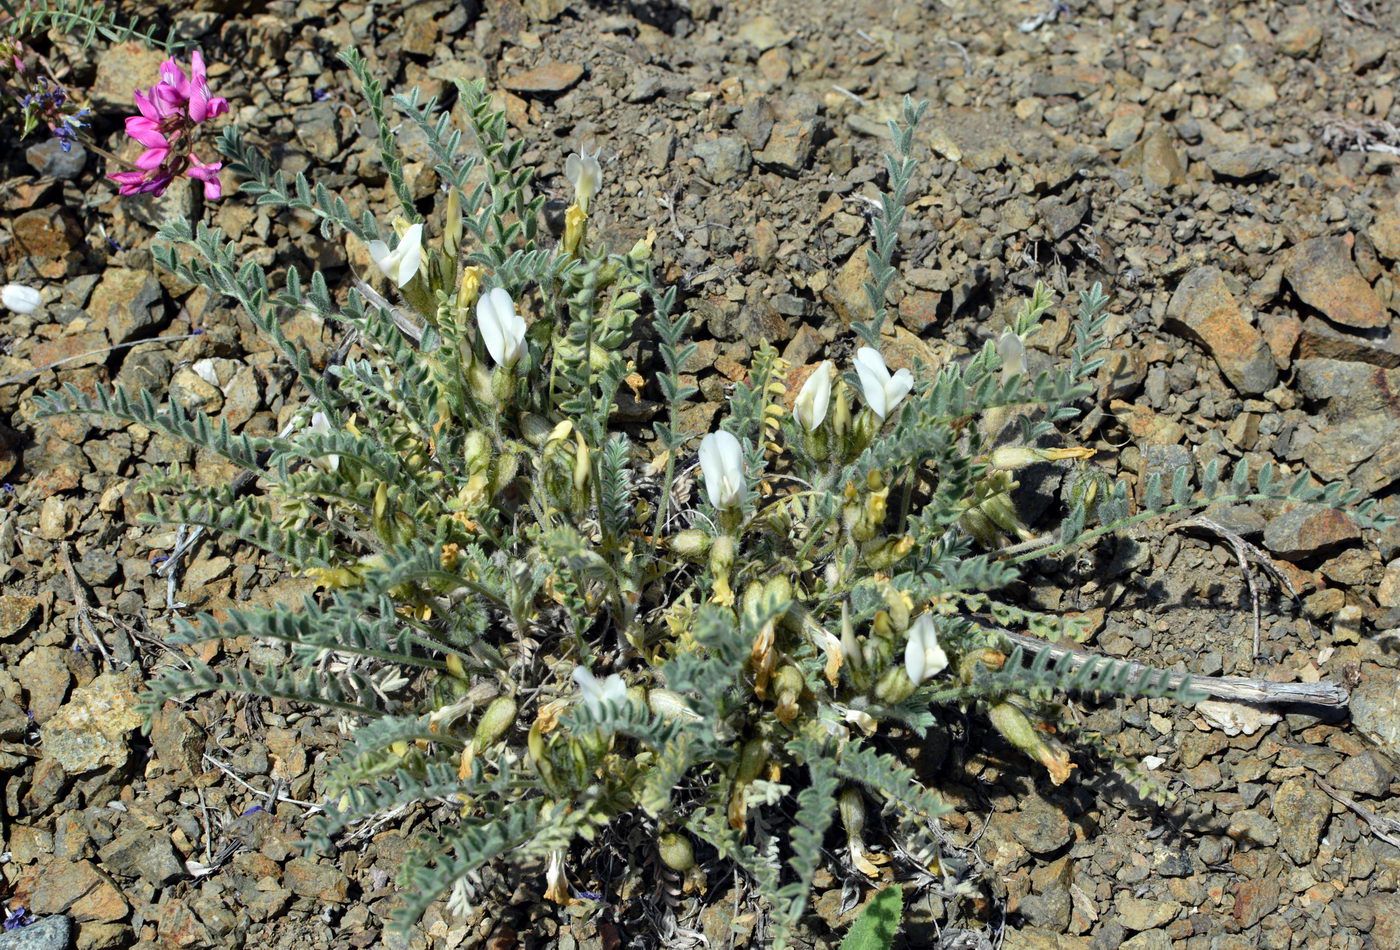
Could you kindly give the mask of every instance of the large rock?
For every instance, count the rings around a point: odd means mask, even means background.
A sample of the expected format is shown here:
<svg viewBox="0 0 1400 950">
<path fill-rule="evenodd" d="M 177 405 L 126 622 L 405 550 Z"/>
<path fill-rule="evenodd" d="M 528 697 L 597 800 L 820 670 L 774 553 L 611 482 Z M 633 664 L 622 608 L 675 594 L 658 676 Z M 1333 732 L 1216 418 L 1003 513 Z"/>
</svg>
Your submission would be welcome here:
<svg viewBox="0 0 1400 950">
<path fill-rule="evenodd" d="M 136 40 L 115 45 L 98 54 L 96 75 L 88 94 L 96 105 L 134 110 L 134 92 L 138 90 L 146 91 L 159 81 L 159 68 L 166 55 Z"/>
<path fill-rule="evenodd" d="M 126 763 L 129 751 L 128 735 L 142 724 L 137 708 L 136 685 L 131 675 L 124 673 L 104 673 L 76 690 L 68 703 L 61 707 L 45 726 L 44 755 L 57 761 L 67 773 L 76 775 L 106 766 L 119 767 Z"/>
<path fill-rule="evenodd" d="M 1350 707 L 1352 721 L 1358 732 L 1377 745 L 1381 752 L 1387 757 L 1392 768 L 1400 766 L 1400 690 L 1396 689 L 1393 671 L 1379 671 L 1351 692 Z"/>
<path fill-rule="evenodd" d="M 123 268 L 109 268 L 104 271 L 101 281 L 94 289 L 86 310 L 99 326 L 106 326 L 112 344 L 121 344 L 150 335 L 162 319 L 161 288 L 157 279 L 150 272 Z"/>
<path fill-rule="evenodd" d="M 1302 301 L 1336 323 L 1360 329 L 1375 329 L 1385 327 L 1389 322 L 1389 316 L 1379 298 L 1353 262 L 1349 245 L 1342 236 L 1313 238 L 1295 246 L 1283 255 L 1284 277 Z"/>
<path fill-rule="evenodd" d="M 0 934 L 0 950 L 68 950 L 71 939 L 71 922 L 68 917 L 61 915 L 50 916 L 26 926 Z"/>
<path fill-rule="evenodd" d="M 1362 336 L 1342 332 L 1322 317 L 1310 314 L 1302 323 L 1302 328 L 1298 340 L 1298 355 L 1302 358 L 1321 358 L 1366 363 L 1387 368 L 1400 367 L 1400 343 L 1395 334 L 1387 333 L 1381 337 Z"/>
<path fill-rule="evenodd" d="M 1191 271 L 1179 284 L 1168 305 L 1166 328 L 1198 343 L 1208 351 L 1231 384 L 1243 394 L 1260 394 L 1274 387 L 1278 377 L 1277 368 L 1266 342 L 1251 320 L 1248 310 L 1232 292 L 1222 271 L 1212 266 L 1204 266 Z"/>
<path fill-rule="evenodd" d="M 1285 510 L 1271 520 L 1264 530 L 1265 548 L 1289 561 L 1330 552 L 1360 537 L 1359 529 L 1348 515 L 1343 512 L 1317 504 L 1302 504 Z"/>
<path fill-rule="evenodd" d="M 1297 866 L 1306 866 L 1317 856 L 1321 838 L 1330 817 L 1331 805 L 1329 797 L 1317 787 L 1310 777 L 1305 779 L 1294 778 L 1284 781 L 1274 793 L 1273 804 L 1274 816 L 1280 827 L 1280 842 L 1284 850 Z"/>
</svg>

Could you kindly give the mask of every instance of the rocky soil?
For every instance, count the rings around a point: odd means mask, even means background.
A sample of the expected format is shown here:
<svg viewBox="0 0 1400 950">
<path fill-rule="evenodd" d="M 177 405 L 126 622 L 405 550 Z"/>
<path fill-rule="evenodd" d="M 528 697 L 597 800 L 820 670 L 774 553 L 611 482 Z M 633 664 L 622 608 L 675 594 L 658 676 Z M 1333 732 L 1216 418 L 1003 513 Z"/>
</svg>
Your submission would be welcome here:
<svg viewBox="0 0 1400 950">
<path fill-rule="evenodd" d="M 1349 482 L 1400 515 L 1400 105 L 1400 6 L 1344 0 L 1233 4 L 1166 0 L 916 0 L 816 5 L 787 0 L 593 5 L 570 0 L 194 3 L 172 21 L 202 47 L 233 120 L 287 172 L 309 170 L 356 207 L 388 207 L 368 117 L 335 51 L 357 46 L 390 88 L 453 98 L 453 78 L 488 78 L 550 196 L 566 197 L 563 157 L 580 144 L 603 149 L 606 184 L 593 205 L 619 248 L 654 228 L 663 272 L 699 320 L 693 431 L 707 431 L 758 340 L 772 341 L 795 367 L 849 354 L 882 170 L 883 130 L 905 95 L 928 99 L 888 354 L 937 364 L 979 348 L 1039 279 L 1064 297 L 1099 281 L 1111 296 L 1113 354 L 1071 435 L 1120 477 L 1246 458 Z M 174 564 L 179 528 L 132 526 L 149 507 L 135 480 L 178 462 L 215 481 L 237 473 L 168 439 L 101 420 L 32 421 L 32 396 L 58 384 L 167 388 L 246 433 L 273 433 L 296 404 L 289 373 L 238 311 L 152 266 L 153 225 L 175 215 L 220 226 L 274 276 L 310 262 L 338 281 L 368 270 L 363 247 L 321 237 L 309 217 L 272 214 L 235 195 L 211 204 L 179 185 L 161 199 L 118 199 L 97 155 L 24 142 L 0 127 L 0 277 L 42 289 L 42 311 L 0 317 L 0 876 L 11 924 L 0 948 L 218 947 L 343 948 L 378 946 L 405 840 L 427 815 L 417 808 L 346 835 L 337 854 L 302 855 L 295 846 L 341 732 L 336 720 L 282 703 L 207 697 L 163 711 L 143 738 L 133 703 L 151 670 L 185 658 L 163 642 L 175 616 L 242 603 L 282 603 L 310 589 L 244 545 L 209 537 Z M 922 756 L 946 778 L 959 811 L 946 825 L 949 852 L 967 862 L 966 888 L 911 885 L 903 946 L 1039 948 L 1383 948 L 1400 946 L 1400 529 L 1380 534 L 1314 510 L 1264 506 L 1211 513 L 1216 523 L 1252 542 L 1263 618 L 1256 658 L 1247 577 L 1220 531 L 1161 523 L 1029 578 L 1018 597 L 1094 619 L 1093 650 L 1197 674 L 1343 683 L 1350 710 L 1076 701 L 1073 711 L 1105 744 L 1078 752 L 1075 778 L 1058 788 L 985 736 Z M 667 946 L 748 947 L 758 917 L 741 880 L 717 869 L 704 896 L 614 893 L 603 860 L 571 868 L 584 900 L 565 910 L 541 902 L 541 868 L 517 868 L 463 920 L 430 913 L 416 947 L 654 947 L 658 918 L 674 915 Z M 75 53 L 61 44 L 54 55 L 93 104 L 98 142 L 128 155 L 120 130 L 133 88 L 151 85 L 161 57 L 133 45 Z M 831 948 L 864 894 L 834 857 L 806 939 Z M 202 659 L 261 667 L 284 659 L 267 644 L 224 641 Z M 424 141 L 404 127 L 410 187 L 428 199 L 434 183 Z M 325 359 L 339 331 L 289 312 L 285 327 Z M 1038 341 L 1045 352 L 1064 352 L 1072 306 L 1062 304 Z M 1113 761 L 1138 760 L 1157 801 Z"/>
</svg>

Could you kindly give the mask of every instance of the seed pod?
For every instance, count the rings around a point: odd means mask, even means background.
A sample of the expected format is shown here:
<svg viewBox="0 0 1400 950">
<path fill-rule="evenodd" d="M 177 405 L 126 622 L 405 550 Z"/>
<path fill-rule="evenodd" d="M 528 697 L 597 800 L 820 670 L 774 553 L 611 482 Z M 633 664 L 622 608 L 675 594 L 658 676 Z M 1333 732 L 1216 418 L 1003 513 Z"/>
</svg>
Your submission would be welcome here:
<svg viewBox="0 0 1400 950">
<path fill-rule="evenodd" d="M 913 693 L 915 687 L 902 665 L 898 665 L 888 670 L 879 680 L 875 689 L 875 695 L 882 703 L 893 704 L 900 702 Z"/>
<path fill-rule="evenodd" d="M 551 435 L 553 428 L 547 419 L 535 413 L 522 413 L 519 420 L 522 435 L 528 443 L 537 447 L 543 446 L 545 442 Z"/>
<path fill-rule="evenodd" d="M 710 569 L 717 577 L 722 576 L 727 577 L 733 565 L 736 545 L 733 537 L 726 534 L 715 537 L 710 552 Z"/>
<path fill-rule="evenodd" d="M 775 716 L 785 725 L 791 724 L 797 714 L 799 701 L 806 687 L 801 671 L 795 666 L 790 664 L 780 668 L 774 676 L 773 689 L 776 700 Z"/>
<path fill-rule="evenodd" d="M 698 721 L 702 717 L 691 709 L 682 696 L 670 690 L 659 688 L 655 688 L 648 691 L 647 698 L 648 705 L 652 712 L 666 720 L 675 720 Z"/>
<path fill-rule="evenodd" d="M 848 787 L 841 792 L 838 800 L 839 810 L 848 839 L 861 839 L 864 830 L 866 813 L 863 798 L 860 792 L 854 788 Z"/>
<path fill-rule="evenodd" d="M 735 778 L 736 783 L 747 784 L 756 779 L 761 772 L 768 759 L 768 750 L 766 742 L 762 739 L 755 738 L 748 741 L 741 751 Z"/>
<path fill-rule="evenodd" d="M 741 603 L 744 615 L 751 618 L 756 617 L 765 591 L 765 584 L 761 581 L 755 580 L 750 582 L 745 588 Z"/>
<path fill-rule="evenodd" d="M 517 705 L 511 697 L 499 696 L 489 704 L 477 726 L 473 741 L 474 750 L 479 754 L 494 744 L 505 735 L 513 723 L 517 712 Z"/>
<path fill-rule="evenodd" d="M 695 861 L 692 844 L 686 836 L 676 833 L 664 833 L 658 840 L 658 850 L 662 861 L 673 870 L 684 873 L 692 869 L 695 865 Z"/>
<path fill-rule="evenodd" d="M 710 547 L 711 539 L 709 535 L 700 529 L 691 528 L 679 532 L 670 539 L 670 546 L 673 551 L 687 558 L 697 558 L 703 555 Z"/>
</svg>

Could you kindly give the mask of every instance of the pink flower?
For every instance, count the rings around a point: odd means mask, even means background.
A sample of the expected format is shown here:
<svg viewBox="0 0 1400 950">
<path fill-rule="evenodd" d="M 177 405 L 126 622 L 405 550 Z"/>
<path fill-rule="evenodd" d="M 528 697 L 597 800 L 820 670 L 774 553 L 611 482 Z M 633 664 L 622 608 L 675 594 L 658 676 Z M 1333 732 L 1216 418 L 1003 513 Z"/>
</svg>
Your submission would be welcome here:
<svg viewBox="0 0 1400 950">
<path fill-rule="evenodd" d="M 218 173 L 222 166 L 221 162 L 202 164 L 194 154 L 190 153 L 189 158 L 191 165 L 186 174 L 190 177 L 204 182 L 204 197 L 209 200 L 218 200 L 221 196 L 221 184 L 218 178 Z"/>
<path fill-rule="evenodd" d="M 173 176 L 158 169 L 151 172 L 132 171 L 112 174 L 107 177 L 119 183 L 119 194 L 124 195 L 145 194 L 149 193 L 159 196 L 163 194 L 173 180 Z"/>
<path fill-rule="evenodd" d="M 217 175 L 223 163 L 202 163 L 189 148 L 197 126 L 204 121 L 228 111 L 227 99 L 210 96 L 205 63 L 201 54 L 197 50 L 192 54 L 190 76 L 186 75 L 174 58 L 160 64 L 160 81 L 146 92 L 136 91 L 133 96 L 140 115 L 126 118 L 126 133 L 145 148 L 134 164 L 137 170 L 108 175 L 119 184 L 119 194 L 162 194 L 176 178 L 185 175 L 202 182 L 205 198 L 216 201 L 223 194 Z"/>
<path fill-rule="evenodd" d="M 201 53 L 196 50 L 191 55 L 191 74 L 188 78 L 173 57 L 160 66 L 161 81 L 153 90 L 153 94 L 165 103 L 171 109 L 186 109 L 190 119 L 197 124 L 228 111 L 227 99 L 209 96 L 206 67 Z"/>
</svg>

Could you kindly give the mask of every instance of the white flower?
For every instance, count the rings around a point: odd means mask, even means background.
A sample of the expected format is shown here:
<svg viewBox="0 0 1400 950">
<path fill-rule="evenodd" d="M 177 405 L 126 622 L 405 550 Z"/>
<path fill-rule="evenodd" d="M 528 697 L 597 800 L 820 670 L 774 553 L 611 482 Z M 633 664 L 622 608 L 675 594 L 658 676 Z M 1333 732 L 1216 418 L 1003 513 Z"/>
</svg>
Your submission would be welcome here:
<svg viewBox="0 0 1400 950">
<path fill-rule="evenodd" d="M 591 199 L 599 190 L 602 174 L 596 153 L 590 153 L 582 147 L 578 153 L 571 154 L 565 159 L 564 172 L 567 179 L 573 184 L 575 192 L 575 203 L 587 214 Z"/>
<path fill-rule="evenodd" d="M 925 679 L 935 675 L 948 667 L 948 657 L 939 644 L 932 616 L 926 613 L 915 620 L 909 629 L 909 637 L 905 654 L 905 668 L 910 679 L 916 686 Z"/>
<path fill-rule="evenodd" d="M 317 411 L 311 416 L 309 431 L 319 433 L 329 433 L 331 429 L 328 417 L 324 412 Z M 317 460 L 317 464 L 329 472 L 335 472 L 338 468 L 340 456 L 333 454 Z"/>
<path fill-rule="evenodd" d="M 5 285 L 0 292 L 0 300 L 6 308 L 18 314 L 25 315 L 32 313 L 40 307 L 42 303 L 39 291 L 23 285 L 10 283 Z"/>
<path fill-rule="evenodd" d="M 794 405 L 793 414 L 799 423 L 808 431 L 814 431 L 821 425 L 827 413 L 835 370 L 830 361 L 823 361 L 808 378 L 799 392 Z"/>
<path fill-rule="evenodd" d="M 564 851 L 553 851 L 550 855 L 547 866 L 546 873 L 547 886 L 545 894 L 546 898 L 558 904 L 565 905 L 572 903 L 564 867 Z"/>
<path fill-rule="evenodd" d="M 901 369 L 891 376 L 883 358 L 877 350 L 869 347 L 861 347 L 855 357 L 855 367 L 867 404 L 882 421 L 913 388 L 913 378 L 908 369 Z"/>
<path fill-rule="evenodd" d="M 738 503 L 745 487 L 743 450 L 738 439 L 730 433 L 722 430 L 705 436 L 699 448 L 699 461 L 704 475 L 707 494 L 712 505 L 717 508 L 728 508 Z"/>
<path fill-rule="evenodd" d="M 419 223 L 409 227 L 392 252 L 383 241 L 371 241 L 368 245 L 368 250 L 375 265 L 401 288 L 409 283 L 418 272 L 422 261 L 422 235 L 423 225 Z"/>
<path fill-rule="evenodd" d="M 1007 331 L 998 340 L 996 346 L 997 351 L 1003 363 L 1002 370 L 1002 379 L 1005 383 L 1014 375 L 1026 376 L 1025 347 L 1023 342 L 1017 334 Z"/>
<path fill-rule="evenodd" d="M 579 686 L 582 700 L 594 718 L 601 718 L 604 713 L 604 703 L 615 705 L 625 702 L 627 697 L 626 685 L 619 675 L 613 674 L 602 680 L 597 679 L 589 670 L 582 666 L 577 666 L 572 674 L 574 679 Z"/>
<path fill-rule="evenodd" d="M 509 367 L 514 365 L 525 351 L 524 341 L 527 327 L 524 319 L 517 314 L 514 303 L 508 292 L 501 288 L 496 288 L 480 296 L 477 302 L 476 312 L 479 329 L 488 352 L 497 365 Z"/>
</svg>

